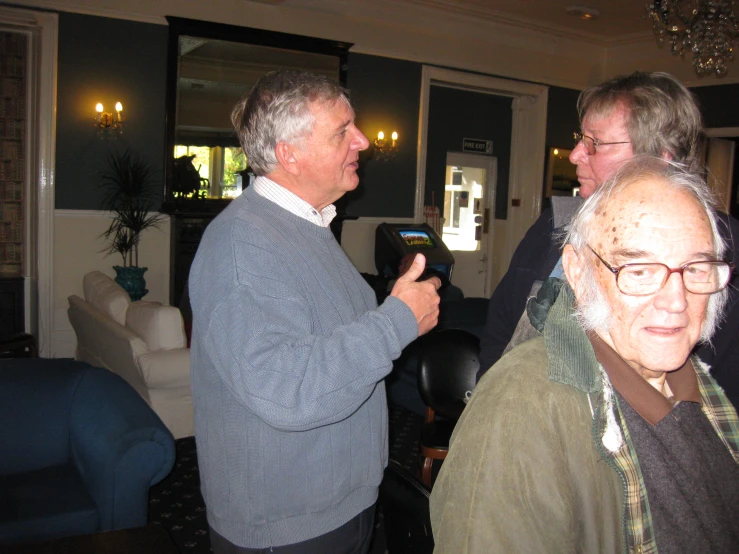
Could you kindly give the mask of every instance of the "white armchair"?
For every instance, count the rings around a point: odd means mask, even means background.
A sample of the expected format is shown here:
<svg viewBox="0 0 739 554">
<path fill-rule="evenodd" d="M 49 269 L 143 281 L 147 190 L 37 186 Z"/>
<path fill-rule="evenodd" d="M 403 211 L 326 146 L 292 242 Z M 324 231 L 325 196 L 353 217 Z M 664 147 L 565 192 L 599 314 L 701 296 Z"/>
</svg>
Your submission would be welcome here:
<svg viewBox="0 0 739 554">
<path fill-rule="evenodd" d="M 190 360 L 183 320 L 179 309 L 156 302 L 139 301 L 131 302 L 130 297 L 113 279 L 97 270 L 84 275 L 83 286 L 85 300 L 75 295 L 69 297 L 68 316 L 77 336 L 76 359 L 107 369 L 122 376 L 149 404 L 176 438 L 193 435 L 193 410 L 190 383 Z"/>
</svg>

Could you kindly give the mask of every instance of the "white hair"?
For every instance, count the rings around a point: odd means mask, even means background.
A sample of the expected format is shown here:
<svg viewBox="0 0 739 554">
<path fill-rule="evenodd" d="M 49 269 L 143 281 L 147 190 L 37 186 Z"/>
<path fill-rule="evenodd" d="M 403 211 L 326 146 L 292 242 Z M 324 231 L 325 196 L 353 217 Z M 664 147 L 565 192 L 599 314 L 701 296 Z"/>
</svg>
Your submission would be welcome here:
<svg viewBox="0 0 739 554">
<path fill-rule="evenodd" d="M 313 103 L 333 104 L 340 101 L 351 107 L 346 89 L 324 76 L 296 70 L 285 70 L 268 73 L 261 78 L 249 93 L 240 100 L 232 111 L 231 119 L 248 160 L 249 165 L 257 175 L 267 175 L 277 167 L 278 163 L 274 147 L 280 142 L 293 143 L 300 147 L 304 138 L 312 132 L 315 117 L 310 108 Z"/>
<path fill-rule="evenodd" d="M 608 302 L 595 277 L 594 268 L 593 264 L 588 263 L 583 267 L 582 282 L 582 297 L 578 299 L 575 309 L 575 314 L 581 326 L 587 331 L 607 331 L 610 327 L 612 314 L 612 310 Z"/>
<path fill-rule="evenodd" d="M 611 197 L 635 182 L 651 178 L 665 183 L 676 191 L 687 193 L 697 201 L 705 213 L 710 225 L 716 259 L 723 259 L 727 247 L 718 229 L 718 222 L 715 212 L 717 202 L 702 176 L 690 171 L 685 165 L 648 155 L 639 155 L 625 163 L 616 174 L 600 186 L 596 190 L 580 208 L 569 225 L 564 242 L 571 245 L 579 255 L 583 255 L 593 237 L 595 231 L 593 223 L 596 215 L 601 212 Z M 606 330 L 610 324 L 611 310 L 595 278 L 592 263 L 586 263 L 583 275 L 583 298 L 579 298 L 576 314 L 581 325 L 588 330 Z M 722 319 L 723 310 L 728 299 L 728 293 L 725 289 L 709 296 L 705 319 L 701 332 L 700 341 L 709 342 Z"/>
</svg>

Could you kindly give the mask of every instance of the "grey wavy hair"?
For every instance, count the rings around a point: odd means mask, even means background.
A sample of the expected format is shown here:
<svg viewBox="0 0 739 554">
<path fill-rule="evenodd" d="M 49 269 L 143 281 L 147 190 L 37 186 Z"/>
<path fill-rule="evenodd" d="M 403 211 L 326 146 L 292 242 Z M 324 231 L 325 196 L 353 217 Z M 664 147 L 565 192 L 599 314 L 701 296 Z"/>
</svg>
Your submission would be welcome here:
<svg viewBox="0 0 739 554">
<path fill-rule="evenodd" d="M 694 170 L 698 169 L 702 161 L 703 131 L 702 117 L 694 95 L 683 85 L 669 74 L 660 72 L 635 72 L 629 75 L 616 77 L 605 82 L 582 91 L 578 99 L 577 107 L 581 124 L 586 114 L 602 117 L 608 116 L 617 105 L 622 104 L 627 108 L 626 126 L 635 154 L 649 154 L 660 157 L 669 152 L 674 161 L 682 163 Z"/>
<path fill-rule="evenodd" d="M 587 245 L 593 241 L 595 232 L 593 222 L 596 215 L 603 209 L 610 198 L 634 182 L 649 179 L 662 181 L 675 190 L 687 193 L 699 203 L 709 220 L 716 259 L 723 259 L 727 246 L 718 229 L 718 220 L 715 213 L 717 202 L 702 176 L 692 171 L 684 164 L 668 161 L 658 157 L 646 155 L 639 155 L 628 161 L 609 179 L 598 188 L 580 208 L 569 225 L 564 243 L 569 244 L 581 255 L 586 251 Z M 587 263 L 583 272 L 585 298 L 579 299 L 576 315 L 585 329 L 594 330 L 606 328 L 611 315 L 595 277 L 593 263 Z M 728 297 L 728 290 L 726 289 L 709 296 L 706 317 L 700 339 L 708 343 L 719 323 Z"/>
<path fill-rule="evenodd" d="M 279 142 L 298 143 L 311 133 L 315 118 L 310 109 L 311 103 L 322 103 L 331 104 L 341 100 L 351 107 L 348 97 L 348 91 L 336 82 L 324 76 L 297 70 L 273 71 L 261 77 L 249 93 L 242 98 L 233 109 L 231 119 L 250 166 L 257 176 L 271 173 L 276 167 L 278 163 L 275 153 L 275 147 Z"/>
</svg>

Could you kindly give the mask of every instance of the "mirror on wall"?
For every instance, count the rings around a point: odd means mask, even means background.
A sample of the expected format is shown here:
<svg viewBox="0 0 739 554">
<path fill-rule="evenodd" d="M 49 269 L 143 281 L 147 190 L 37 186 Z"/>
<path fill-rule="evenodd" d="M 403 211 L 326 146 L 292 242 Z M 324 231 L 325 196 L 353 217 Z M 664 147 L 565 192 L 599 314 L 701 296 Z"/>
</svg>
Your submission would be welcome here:
<svg viewBox="0 0 739 554">
<path fill-rule="evenodd" d="M 552 196 L 575 196 L 579 190 L 579 184 L 576 174 L 576 166 L 569 161 L 569 156 L 573 150 L 569 149 L 553 147 L 548 150 L 547 168 L 544 192 L 544 197 L 549 198 Z"/>
<path fill-rule="evenodd" d="M 249 91 L 260 77 L 270 71 L 281 69 L 302 69 L 321 74 L 345 83 L 346 57 L 350 44 L 248 28 L 200 22 L 178 18 L 167 18 L 170 25 L 168 64 L 167 148 L 165 201 L 163 210 L 172 213 L 198 211 L 218 212 L 229 199 L 237 197 L 250 182 L 248 164 L 230 120 L 231 111 L 240 98 Z"/>
</svg>

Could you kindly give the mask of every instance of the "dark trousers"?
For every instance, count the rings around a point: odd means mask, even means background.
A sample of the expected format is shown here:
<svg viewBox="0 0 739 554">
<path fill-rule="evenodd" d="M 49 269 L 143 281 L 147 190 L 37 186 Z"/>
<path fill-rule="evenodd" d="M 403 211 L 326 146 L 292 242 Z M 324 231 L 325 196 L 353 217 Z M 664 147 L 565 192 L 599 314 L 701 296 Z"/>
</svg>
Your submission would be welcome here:
<svg viewBox="0 0 739 554">
<path fill-rule="evenodd" d="M 253 549 L 235 545 L 220 535 L 210 527 L 210 537 L 213 554 L 319 554 L 368 554 L 373 533 L 374 523 L 375 506 L 373 505 L 340 527 L 326 534 L 298 543 L 288 545 Z"/>
</svg>

